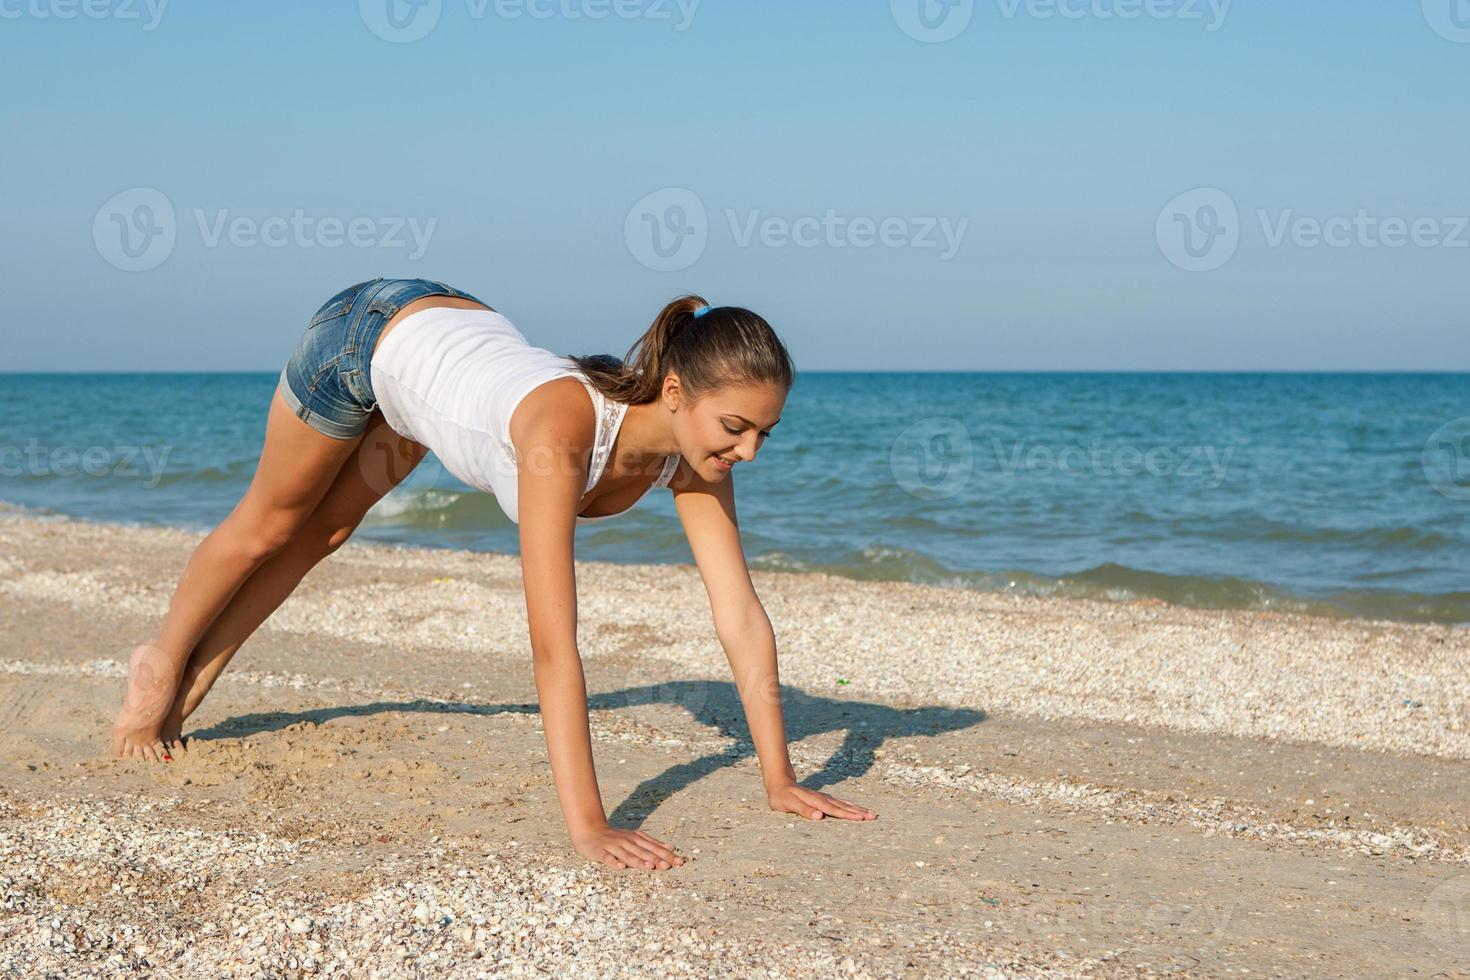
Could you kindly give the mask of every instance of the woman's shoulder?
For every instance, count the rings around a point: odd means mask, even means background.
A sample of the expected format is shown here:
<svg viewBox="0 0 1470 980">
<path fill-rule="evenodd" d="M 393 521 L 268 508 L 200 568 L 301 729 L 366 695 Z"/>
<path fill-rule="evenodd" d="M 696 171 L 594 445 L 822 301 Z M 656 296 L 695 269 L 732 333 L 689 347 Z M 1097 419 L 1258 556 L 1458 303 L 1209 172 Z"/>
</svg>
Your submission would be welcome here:
<svg viewBox="0 0 1470 980">
<path fill-rule="evenodd" d="M 596 413 L 590 396 L 582 379 L 575 375 L 566 375 L 540 383 L 524 396 L 514 410 L 509 423 L 510 439 L 519 451 L 534 445 L 565 444 L 569 448 L 581 451 L 590 449 L 596 438 Z"/>
</svg>

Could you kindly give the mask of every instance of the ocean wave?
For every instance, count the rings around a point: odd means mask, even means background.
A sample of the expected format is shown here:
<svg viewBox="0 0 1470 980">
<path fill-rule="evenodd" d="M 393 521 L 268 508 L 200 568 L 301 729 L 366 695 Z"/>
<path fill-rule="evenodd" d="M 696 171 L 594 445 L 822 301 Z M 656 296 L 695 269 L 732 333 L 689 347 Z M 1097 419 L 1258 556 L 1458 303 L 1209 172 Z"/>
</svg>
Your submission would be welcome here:
<svg viewBox="0 0 1470 980">
<path fill-rule="evenodd" d="M 381 499 L 364 518 L 364 525 L 391 526 L 402 528 L 451 530 L 476 530 L 499 524 L 509 526 L 510 522 L 492 495 L 474 491 L 462 491 L 428 488 L 400 487 Z"/>
<path fill-rule="evenodd" d="M 10 515 L 34 520 L 55 521 L 63 521 L 69 519 L 67 514 L 37 505 L 29 505 L 0 500 L 0 515 Z"/>
<path fill-rule="evenodd" d="M 1177 519 L 1171 523 L 1171 530 L 1177 533 L 1233 542 L 1247 541 L 1310 545 L 1334 545 L 1355 547 L 1428 550 L 1466 545 L 1466 541 L 1459 537 L 1420 527 L 1390 524 L 1356 528 L 1295 524 L 1262 518 L 1243 517 L 1226 521 L 1203 521 L 1196 519 Z"/>
<path fill-rule="evenodd" d="M 165 468 L 164 472 L 157 476 L 154 486 L 167 486 L 183 484 L 198 484 L 215 485 L 238 484 L 241 495 L 248 486 L 258 464 L 258 457 L 235 459 L 221 465 L 183 469 L 175 468 Z"/>
<path fill-rule="evenodd" d="M 1067 575 L 1051 576 L 1024 570 L 988 571 L 953 570 L 923 553 L 891 546 L 873 546 L 846 553 L 835 561 L 808 560 L 777 550 L 752 558 L 751 567 L 758 570 L 821 573 L 867 581 L 895 581 L 1047 597 L 1057 596 L 1114 601 L 1156 600 L 1179 606 L 1200 609 L 1269 611 L 1346 618 L 1361 618 L 1447 624 L 1470 624 L 1470 592 L 1418 593 L 1390 590 L 1357 589 L 1307 596 L 1292 593 L 1262 582 L 1240 578 L 1172 574 L 1135 568 L 1115 563 L 1105 563 Z"/>
</svg>

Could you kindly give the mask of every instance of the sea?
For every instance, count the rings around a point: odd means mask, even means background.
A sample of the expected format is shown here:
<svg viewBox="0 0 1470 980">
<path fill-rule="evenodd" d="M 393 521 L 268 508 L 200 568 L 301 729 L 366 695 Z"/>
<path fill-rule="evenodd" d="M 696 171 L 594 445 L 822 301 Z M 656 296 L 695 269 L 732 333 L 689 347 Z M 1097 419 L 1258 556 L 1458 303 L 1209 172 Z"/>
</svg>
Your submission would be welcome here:
<svg viewBox="0 0 1470 980">
<path fill-rule="evenodd" d="M 1272 610 L 1415 622 L 1470 625 L 1470 374 L 802 372 L 788 399 L 780 423 L 755 459 L 736 468 L 737 513 L 750 567 L 998 592 L 1124 600 L 1150 598 L 1195 608 Z M 209 530 L 234 507 L 254 474 L 277 373 L 0 374 L 0 500 L 16 509 L 120 524 Z M 462 486 L 431 456 L 364 519 L 358 539 L 408 545 L 516 554 L 519 536 L 492 496 Z M 655 491 L 619 519 L 578 528 L 577 557 L 610 562 L 687 563 L 693 560 L 668 492 Z"/>
</svg>

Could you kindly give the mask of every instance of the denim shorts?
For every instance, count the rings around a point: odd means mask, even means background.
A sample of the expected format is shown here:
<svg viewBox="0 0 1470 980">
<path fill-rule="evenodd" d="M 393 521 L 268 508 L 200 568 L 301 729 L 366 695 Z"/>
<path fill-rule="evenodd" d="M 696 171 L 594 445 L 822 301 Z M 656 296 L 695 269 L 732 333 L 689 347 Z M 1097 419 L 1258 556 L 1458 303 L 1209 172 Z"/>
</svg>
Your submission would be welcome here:
<svg viewBox="0 0 1470 980">
<path fill-rule="evenodd" d="M 421 279 L 388 279 L 377 277 L 340 291 L 316 311 L 280 376 L 279 391 L 296 416 L 329 437 L 347 440 L 362 435 L 377 404 L 371 385 L 371 356 L 385 324 L 407 304 L 425 297 L 443 295 L 480 302 L 474 297 L 440 282 Z"/>
</svg>

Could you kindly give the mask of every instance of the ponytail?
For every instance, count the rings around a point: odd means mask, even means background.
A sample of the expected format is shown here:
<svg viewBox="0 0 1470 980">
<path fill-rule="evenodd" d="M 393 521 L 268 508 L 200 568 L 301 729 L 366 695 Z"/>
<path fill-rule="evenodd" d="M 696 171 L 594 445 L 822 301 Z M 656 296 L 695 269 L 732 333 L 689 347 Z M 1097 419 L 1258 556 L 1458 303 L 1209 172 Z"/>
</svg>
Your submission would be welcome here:
<svg viewBox="0 0 1470 980">
<path fill-rule="evenodd" d="M 628 404 L 645 404 L 656 400 L 668 371 L 677 372 L 683 392 L 694 402 L 726 386 L 742 384 L 776 384 L 789 391 L 795 379 L 795 366 L 784 344 L 762 317 L 742 307 L 710 307 L 701 296 L 683 295 L 664 307 L 622 360 L 609 355 L 583 355 L 570 358 L 596 388 L 611 400 Z"/>
</svg>

